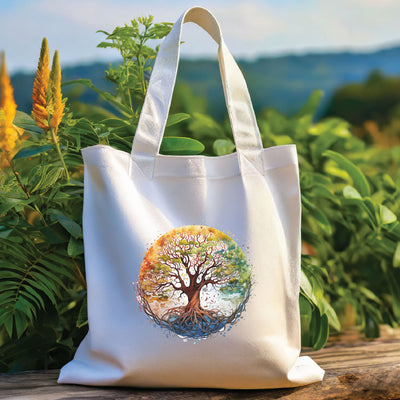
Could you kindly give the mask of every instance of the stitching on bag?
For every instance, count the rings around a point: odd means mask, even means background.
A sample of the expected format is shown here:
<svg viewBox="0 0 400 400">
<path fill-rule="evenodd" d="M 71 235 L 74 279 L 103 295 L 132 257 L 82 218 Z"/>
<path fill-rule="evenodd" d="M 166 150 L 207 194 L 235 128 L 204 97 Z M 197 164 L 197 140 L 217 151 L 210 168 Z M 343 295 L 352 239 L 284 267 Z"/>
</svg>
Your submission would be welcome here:
<svg viewBox="0 0 400 400">
<path fill-rule="evenodd" d="M 154 177 L 157 178 L 164 178 L 185 179 L 191 179 L 204 178 L 212 180 L 221 180 L 233 177 L 242 176 L 259 176 L 259 173 L 244 173 L 238 172 L 237 174 L 223 175 L 219 176 L 201 175 L 194 175 L 182 176 L 171 174 L 155 174 Z M 269 172 L 288 167 L 289 166 L 293 166 L 297 167 L 297 163 L 291 163 L 283 165 L 275 167 L 264 168 L 263 174 L 269 173 Z"/>
<path fill-rule="evenodd" d="M 206 178 L 212 180 L 219 180 L 242 175 L 245 176 L 257 176 L 257 173 L 247 173 L 243 174 L 239 169 L 238 172 L 234 174 L 216 176 L 212 176 L 203 174 L 182 176 L 171 173 L 155 173 L 153 178 L 173 178 L 182 180 L 189 179 Z M 133 164 L 134 163 L 141 172 L 143 176 L 149 179 L 147 175 L 142 170 L 138 164 L 134 161 L 129 153 L 125 151 L 117 149 L 107 145 L 95 145 L 81 149 L 87 151 L 103 151 L 112 153 L 117 152 L 125 157 L 129 157 L 128 168 L 127 172 L 129 176 L 132 176 L 131 172 Z M 157 157 L 173 159 L 189 160 L 209 158 L 210 159 L 217 159 L 217 157 L 205 156 L 204 155 L 186 156 L 157 155 Z M 264 175 L 270 171 L 293 165 L 297 167 L 298 163 L 293 162 L 274 167 L 266 167 L 264 162 L 263 165 L 263 173 Z M 296 147 L 295 145 L 291 144 L 283 145 L 270 147 L 262 150 L 265 151 L 274 151 L 280 149 Z M 237 157 L 237 152 L 226 155 L 218 156 L 218 159 L 222 157 L 226 159 Z M 113 163 L 105 163 L 101 165 L 97 164 L 97 167 L 102 168 L 113 168 Z"/>
</svg>

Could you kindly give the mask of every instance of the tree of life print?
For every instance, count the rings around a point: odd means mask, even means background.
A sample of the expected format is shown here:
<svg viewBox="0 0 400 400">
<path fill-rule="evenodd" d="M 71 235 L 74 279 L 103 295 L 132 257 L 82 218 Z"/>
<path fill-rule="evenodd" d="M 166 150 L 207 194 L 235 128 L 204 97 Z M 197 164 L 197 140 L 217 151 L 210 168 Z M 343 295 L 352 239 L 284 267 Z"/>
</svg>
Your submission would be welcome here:
<svg viewBox="0 0 400 400">
<path fill-rule="evenodd" d="M 142 262 L 136 289 L 137 298 L 143 310 L 156 324 L 171 331 L 184 338 L 203 339 L 213 333 L 221 331 L 235 323 L 242 312 L 249 298 L 251 286 L 251 269 L 241 248 L 227 235 L 216 229 L 204 226 L 192 225 L 175 229 L 161 236 L 148 250 Z"/>
</svg>

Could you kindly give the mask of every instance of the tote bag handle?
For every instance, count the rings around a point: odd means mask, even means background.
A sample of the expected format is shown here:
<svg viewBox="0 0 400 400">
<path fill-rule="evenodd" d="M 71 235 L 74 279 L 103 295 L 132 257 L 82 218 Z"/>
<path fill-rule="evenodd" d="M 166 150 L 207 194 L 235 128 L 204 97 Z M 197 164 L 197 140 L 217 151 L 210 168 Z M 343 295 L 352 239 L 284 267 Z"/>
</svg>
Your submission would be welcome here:
<svg viewBox="0 0 400 400">
<path fill-rule="evenodd" d="M 218 51 L 218 56 L 226 103 L 237 152 L 240 158 L 244 157 L 253 164 L 258 171 L 262 172 L 262 160 L 261 155 L 263 147 L 252 104 L 245 80 L 239 68 L 224 42 L 219 24 L 213 15 L 207 10 L 201 7 L 194 7 L 189 9 L 179 18 L 161 44 L 150 79 L 148 88 L 136 131 L 131 154 L 132 160 L 136 162 L 147 176 L 153 177 L 156 157 L 159 152 L 167 120 L 175 84 L 178 66 L 182 27 L 185 22 L 194 22 L 207 31 L 219 46 Z"/>
</svg>

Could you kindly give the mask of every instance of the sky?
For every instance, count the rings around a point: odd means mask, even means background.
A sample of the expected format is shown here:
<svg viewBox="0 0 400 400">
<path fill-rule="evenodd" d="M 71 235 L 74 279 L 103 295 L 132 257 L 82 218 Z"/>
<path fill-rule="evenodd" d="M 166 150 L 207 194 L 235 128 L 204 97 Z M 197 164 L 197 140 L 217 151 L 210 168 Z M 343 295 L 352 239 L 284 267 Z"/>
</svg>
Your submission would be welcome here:
<svg viewBox="0 0 400 400">
<path fill-rule="evenodd" d="M 115 50 L 95 48 L 105 36 L 95 31 L 100 29 L 110 31 L 116 26 L 128 23 L 132 18 L 152 14 L 157 22 L 174 22 L 188 7 L 197 5 L 208 8 L 217 18 L 220 23 L 225 41 L 236 58 L 254 58 L 265 55 L 349 50 L 366 51 L 400 45 L 400 0 L 196 0 L 42 0 L 0 0 L 0 51 L 5 51 L 9 72 L 35 70 L 43 36 L 48 38 L 51 53 L 58 48 L 62 66 L 93 62 L 97 60 L 113 61 L 119 58 Z M 183 34 L 182 56 L 216 58 L 217 45 L 200 29 L 192 24 L 186 24 Z"/>
</svg>

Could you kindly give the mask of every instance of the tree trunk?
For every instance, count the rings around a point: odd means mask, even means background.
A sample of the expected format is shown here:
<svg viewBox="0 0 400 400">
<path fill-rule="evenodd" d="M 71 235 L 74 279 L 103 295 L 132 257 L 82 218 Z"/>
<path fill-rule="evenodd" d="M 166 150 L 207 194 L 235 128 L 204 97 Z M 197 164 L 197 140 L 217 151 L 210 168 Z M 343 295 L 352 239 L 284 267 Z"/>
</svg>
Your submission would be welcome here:
<svg viewBox="0 0 400 400">
<path fill-rule="evenodd" d="M 200 288 L 196 288 L 186 294 L 188 297 L 188 303 L 185 308 L 185 312 L 191 311 L 192 310 L 201 309 L 200 300 Z"/>
</svg>

